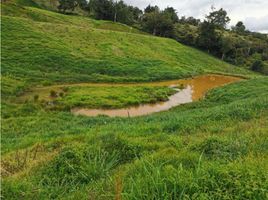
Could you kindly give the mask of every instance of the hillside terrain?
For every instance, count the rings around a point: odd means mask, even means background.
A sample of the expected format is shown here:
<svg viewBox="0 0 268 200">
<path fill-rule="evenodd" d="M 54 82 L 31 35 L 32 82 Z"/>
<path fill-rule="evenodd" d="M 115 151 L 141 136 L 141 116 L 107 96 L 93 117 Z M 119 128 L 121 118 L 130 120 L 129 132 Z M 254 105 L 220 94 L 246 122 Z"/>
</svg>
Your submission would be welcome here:
<svg viewBox="0 0 268 200">
<path fill-rule="evenodd" d="M 183 45 L 172 39 L 155 37 L 123 24 L 89 18 L 77 15 L 65 15 L 50 11 L 32 1 L 17 0 L 2 2 L 1 23 L 2 29 L 1 122 L 1 171 L 2 177 L 1 198 L 6 199 L 149 199 L 266 199 L 268 194 L 268 80 L 266 76 L 227 63 L 194 48 Z M 174 92 L 173 88 L 144 84 L 150 82 L 188 78 L 204 74 L 220 74 L 241 77 L 240 81 L 211 90 L 199 101 L 175 107 L 167 111 L 141 117 L 128 118 L 100 116 L 96 117 L 76 116 L 70 112 L 71 106 L 81 105 L 83 100 L 97 108 L 110 107 L 123 107 L 131 105 L 164 101 Z M 45 102 L 56 97 L 67 100 L 68 108 L 61 109 L 47 106 L 49 102 L 56 105 L 57 101 Z M 88 83 L 104 83 L 97 87 Z M 134 87 L 125 83 L 141 83 Z M 69 99 L 62 98 L 67 93 L 71 94 Z M 113 87 L 112 83 L 120 83 L 118 87 Z M 81 94 L 85 99 L 78 98 Z M 72 88 L 66 87 L 75 84 Z"/>
</svg>

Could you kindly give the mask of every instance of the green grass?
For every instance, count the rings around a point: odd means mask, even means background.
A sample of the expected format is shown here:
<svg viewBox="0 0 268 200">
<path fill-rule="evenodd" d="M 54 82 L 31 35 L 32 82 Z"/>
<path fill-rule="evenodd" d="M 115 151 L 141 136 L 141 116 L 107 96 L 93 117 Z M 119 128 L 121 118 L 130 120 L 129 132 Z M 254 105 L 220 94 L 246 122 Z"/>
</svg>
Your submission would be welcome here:
<svg viewBox="0 0 268 200">
<path fill-rule="evenodd" d="M 249 72 L 230 65 L 208 55 L 202 52 L 180 44 L 173 40 L 149 36 L 127 26 L 105 21 L 98 21 L 88 18 L 80 16 L 68 16 L 32 7 L 20 7 L 12 3 L 2 3 L 2 76 L 12 76 L 26 81 L 25 85 L 45 84 L 77 82 L 134 82 L 164 80 L 181 78 L 199 74 L 210 73 L 249 74 Z"/>
<path fill-rule="evenodd" d="M 66 16 L 32 7 L 20 7 L 16 4 L 10 3 L 2 5 L 2 54 L 1 153 L 1 167 L 2 181 L 1 194 L 3 199 L 121 199 L 202 199 L 267 199 L 268 189 L 268 79 L 220 61 L 197 50 L 184 46 L 169 39 L 153 37 L 139 33 L 128 33 L 129 27 L 102 21 L 97 21 L 78 16 Z M 50 111 L 33 101 L 36 86 L 50 86 L 38 92 L 40 100 L 46 100 L 52 87 L 58 94 L 62 89 L 57 84 L 64 84 L 90 82 L 135 82 L 173 79 L 211 72 L 245 76 L 251 78 L 212 90 L 200 101 L 176 107 L 168 111 L 141 117 L 131 118 L 88 117 L 76 116 L 66 111 Z M 60 101 L 69 106 L 81 104 L 91 107 L 108 106 L 120 107 L 127 104 L 153 101 L 169 92 L 167 88 L 147 86 L 125 87 L 96 87 L 78 85 L 69 89 Z M 23 94 L 31 100 L 18 102 Z M 110 103 L 109 98 L 118 98 L 116 104 Z"/>
<path fill-rule="evenodd" d="M 19 113 L 14 117 L 3 119 L 2 140 L 3 168 L 10 172 L 4 180 L 3 185 L 3 195 L 11 199 L 17 197 L 44 199 L 48 196 L 59 199 L 63 198 L 75 199 L 79 197 L 86 199 L 87 195 L 95 195 L 104 199 L 109 199 L 115 195 L 115 188 L 117 184 L 122 193 L 123 199 L 149 199 L 161 197 L 169 198 L 181 196 L 185 198 L 215 198 L 220 199 L 231 198 L 264 199 L 267 192 L 267 153 L 268 137 L 267 132 L 268 84 L 268 78 L 258 78 L 233 84 L 211 91 L 205 100 L 175 108 L 169 111 L 148 116 L 128 119 L 99 117 L 95 118 L 79 117 L 63 112 L 47 112 L 40 110 L 23 117 L 19 117 Z M 41 161 L 48 153 L 53 154 L 44 166 Z M 19 154 L 22 164 L 26 155 L 26 163 L 19 165 L 15 154 Z M 37 143 L 41 146 L 35 151 Z M 37 157 L 33 158 L 36 151 Z M 98 171 L 94 166 L 99 166 Z"/>
<path fill-rule="evenodd" d="M 126 86 L 77 86 L 54 86 L 37 89 L 35 89 L 15 98 L 14 102 L 22 103 L 26 101 L 42 105 L 44 106 L 44 108 L 55 110 L 69 110 L 76 107 L 89 108 L 120 108 L 148 103 L 154 103 L 160 101 L 164 101 L 168 100 L 168 97 L 177 91 L 169 87 L 151 86 L 132 86 L 134 85 Z M 55 91 L 55 96 L 51 96 L 51 91 Z M 48 106 L 48 102 L 53 102 L 53 105 Z"/>
</svg>

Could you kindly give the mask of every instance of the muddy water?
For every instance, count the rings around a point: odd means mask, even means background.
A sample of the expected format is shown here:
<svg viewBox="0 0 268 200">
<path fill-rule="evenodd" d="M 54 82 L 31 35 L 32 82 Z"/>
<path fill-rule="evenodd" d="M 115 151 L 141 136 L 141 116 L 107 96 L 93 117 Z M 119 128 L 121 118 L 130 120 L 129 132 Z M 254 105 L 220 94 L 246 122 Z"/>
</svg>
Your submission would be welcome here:
<svg viewBox="0 0 268 200">
<path fill-rule="evenodd" d="M 72 113 L 76 115 L 95 116 L 102 115 L 106 115 L 112 117 L 117 117 L 115 116 L 124 117 L 130 117 L 146 115 L 153 113 L 167 110 L 178 105 L 188 103 L 199 100 L 204 96 L 207 91 L 216 87 L 222 86 L 229 83 L 235 82 L 241 80 L 241 78 L 228 76 L 218 75 L 204 75 L 202 76 L 198 76 L 191 79 L 183 79 L 171 81 L 144 84 L 144 85 L 161 86 L 167 86 L 172 87 L 179 86 L 182 84 L 184 85 L 184 89 L 178 90 L 178 92 L 173 95 L 169 97 L 169 100 L 165 102 L 161 102 L 153 104 L 148 104 L 119 109 L 94 109 L 78 108 L 72 109 Z M 136 85 L 141 85 L 140 83 Z"/>
</svg>

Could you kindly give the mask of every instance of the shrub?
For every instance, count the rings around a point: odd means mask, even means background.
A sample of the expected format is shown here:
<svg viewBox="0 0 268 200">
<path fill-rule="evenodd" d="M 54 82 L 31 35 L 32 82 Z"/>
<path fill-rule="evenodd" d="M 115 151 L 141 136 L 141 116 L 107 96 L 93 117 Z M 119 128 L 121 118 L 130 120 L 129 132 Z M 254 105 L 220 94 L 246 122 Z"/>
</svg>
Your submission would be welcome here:
<svg viewBox="0 0 268 200">
<path fill-rule="evenodd" d="M 104 138 L 102 138 L 103 143 L 104 147 L 103 147 L 105 151 L 110 152 L 116 152 L 119 156 L 119 161 L 121 164 L 129 162 L 136 158 L 139 158 L 142 154 L 142 147 L 138 145 L 134 145 L 132 144 L 128 141 L 114 135 L 112 135 Z"/>
<path fill-rule="evenodd" d="M 63 91 L 62 93 L 61 91 L 59 94 L 60 97 L 63 97 L 64 95 Z"/>
<path fill-rule="evenodd" d="M 262 72 L 264 67 L 263 62 L 259 60 L 258 60 L 254 62 L 251 67 L 251 70 L 258 72 Z"/>
<path fill-rule="evenodd" d="M 52 90 L 50 92 L 50 97 L 57 97 L 57 95 L 56 91 Z"/>
<path fill-rule="evenodd" d="M 34 96 L 34 100 L 35 102 L 38 101 L 39 97 L 39 95 L 37 94 L 35 95 Z"/>
<path fill-rule="evenodd" d="M 65 92 L 67 92 L 69 89 L 69 87 L 62 87 L 62 91 Z"/>
<path fill-rule="evenodd" d="M 118 158 L 117 154 L 112 152 L 110 153 L 99 149 L 85 148 L 84 147 L 80 148 L 67 148 L 63 149 L 57 157 L 41 170 L 42 182 L 43 185 L 53 185 L 57 184 L 64 185 L 68 185 L 87 184 L 92 181 L 102 178 L 108 175 L 109 171 L 116 166 Z"/>
<path fill-rule="evenodd" d="M 197 150 L 201 153 L 202 151 L 206 157 L 210 159 L 217 159 L 222 161 L 229 160 L 233 160 L 237 158 L 242 155 L 246 155 L 248 153 L 247 148 L 247 142 L 243 140 L 243 142 L 235 141 L 229 141 L 216 137 L 210 137 L 199 144 L 193 147 L 193 150 Z"/>
</svg>

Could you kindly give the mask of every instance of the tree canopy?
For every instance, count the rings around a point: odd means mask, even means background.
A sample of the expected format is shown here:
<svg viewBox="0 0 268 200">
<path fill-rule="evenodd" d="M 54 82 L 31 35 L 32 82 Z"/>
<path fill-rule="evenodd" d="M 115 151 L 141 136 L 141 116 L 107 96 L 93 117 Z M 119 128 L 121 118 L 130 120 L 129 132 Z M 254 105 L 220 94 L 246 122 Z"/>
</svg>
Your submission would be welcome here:
<svg viewBox="0 0 268 200">
<path fill-rule="evenodd" d="M 220 9 L 216 11 L 214 11 L 214 9 L 212 9 L 212 13 L 211 11 L 208 16 L 206 16 L 207 21 L 213 24 L 218 28 L 222 28 L 222 29 L 226 28 L 226 25 L 230 22 L 230 18 L 227 16 L 227 12 L 222 8 Z"/>
</svg>

